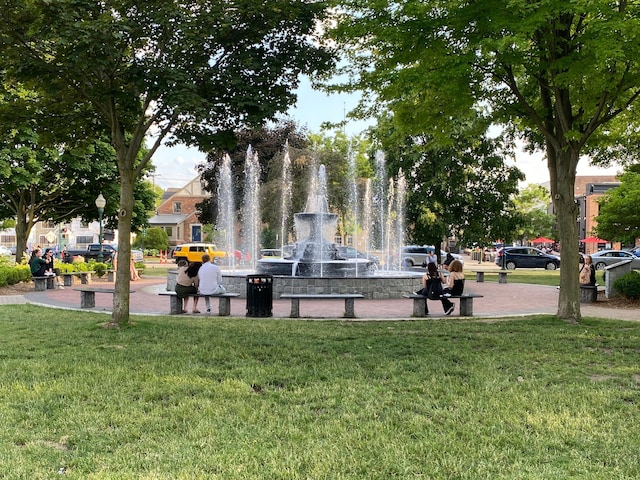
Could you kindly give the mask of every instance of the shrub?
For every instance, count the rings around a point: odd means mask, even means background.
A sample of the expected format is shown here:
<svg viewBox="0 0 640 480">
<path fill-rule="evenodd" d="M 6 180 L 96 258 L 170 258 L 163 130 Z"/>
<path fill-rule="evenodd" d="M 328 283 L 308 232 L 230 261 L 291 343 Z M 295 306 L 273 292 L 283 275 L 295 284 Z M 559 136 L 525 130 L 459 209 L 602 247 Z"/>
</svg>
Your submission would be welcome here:
<svg viewBox="0 0 640 480">
<path fill-rule="evenodd" d="M 30 280 L 31 276 L 30 270 L 28 265 L 12 265 L 4 264 L 0 266 L 0 287 L 17 284 L 21 282 L 26 282 Z"/>
<path fill-rule="evenodd" d="M 636 299 L 640 298 L 640 272 L 632 271 L 624 275 L 623 275 L 614 281 L 614 288 L 619 292 L 625 297 L 631 299 Z"/>
</svg>

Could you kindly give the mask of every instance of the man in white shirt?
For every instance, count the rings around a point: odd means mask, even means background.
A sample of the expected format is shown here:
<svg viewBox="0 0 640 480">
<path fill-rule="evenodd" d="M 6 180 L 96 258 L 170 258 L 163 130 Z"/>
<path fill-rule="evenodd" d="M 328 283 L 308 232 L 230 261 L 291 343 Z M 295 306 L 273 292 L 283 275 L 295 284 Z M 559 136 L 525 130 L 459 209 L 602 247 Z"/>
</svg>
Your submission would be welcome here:
<svg viewBox="0 0 640 480">
<path fill-rule="evenodd" d="M 199 285 L 198 292 L 202 295 L 217 295 L 225 293 L 225 289 L 222 285 L 222 276 L 220 268 L 215 263 L 211 262 L 211 257 L 206 253 L 202 255 L 202 265 L 198 272 Z M 210 296 L 205 296 L 206 312 L 211 313 L 210 304 Z"/>
</svg>

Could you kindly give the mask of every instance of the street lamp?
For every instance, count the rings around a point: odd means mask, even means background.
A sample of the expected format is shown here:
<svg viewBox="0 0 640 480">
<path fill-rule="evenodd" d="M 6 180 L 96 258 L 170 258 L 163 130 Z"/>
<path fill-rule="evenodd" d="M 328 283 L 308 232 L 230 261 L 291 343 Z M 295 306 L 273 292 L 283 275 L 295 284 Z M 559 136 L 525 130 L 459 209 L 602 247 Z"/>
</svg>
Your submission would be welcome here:
<svg viewBox="0 0 640 480">
<path fill-rule="evenodd" d="M 103 226 L 102 221 L 104 210 L 106 203 L 106 201 L 101 192 L 96 199 L 95 204 L 98 210 L 99 216 L 99 253 L 97 258 L 98 262 L 103 262 L 103 246 L 102 248 L 103 240 Z"/>
</svg>

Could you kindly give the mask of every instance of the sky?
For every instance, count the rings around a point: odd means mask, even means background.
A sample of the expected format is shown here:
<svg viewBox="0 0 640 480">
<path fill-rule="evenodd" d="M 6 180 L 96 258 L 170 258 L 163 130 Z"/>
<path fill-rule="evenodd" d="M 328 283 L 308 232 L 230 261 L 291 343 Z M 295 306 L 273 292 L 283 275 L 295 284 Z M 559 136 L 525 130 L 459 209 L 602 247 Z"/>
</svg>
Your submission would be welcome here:
<svg viewBox="0 0 640 480">
<path fill-rule="evenodd" d="M 343 120 L 347 112 L 356 106 L 358 97 L 351 94 L 339 94 L 329 95 L 312 89 L 309 79 L 303 78 L 298 91 L 298 103 L 288 111 L 289 116 L 302 126 L 306 126 L 310 131 L 319 132 L 321 124 L 325 122 L 338 122 Z M 153 163 L 157 167 L 156 174 L 150 179 L 164 189 L 171 188 L 179 188 L 185 185 L 197 176 L 196 166 L 205 160 L 206 155 L 195 148 L 189 148 L 182 146 L 177 146 L 169 148 L 163 146 L 154 154 Z M 549 182 L 549 176 L 543 152 L 537 152 L 531 155 L 521 152 L 516 157 L 515 165 L 527 175 L 524 184 Z M 621 167 L 599 168 L 588 165 L 588 160 L 581 158 L 578 168 L 578 175 L 615 175 Z M 350 121 L 345 128 L 346 135 L 357 135 L 369 126 L 371 122 L 361 121 Z"/>
</svg>

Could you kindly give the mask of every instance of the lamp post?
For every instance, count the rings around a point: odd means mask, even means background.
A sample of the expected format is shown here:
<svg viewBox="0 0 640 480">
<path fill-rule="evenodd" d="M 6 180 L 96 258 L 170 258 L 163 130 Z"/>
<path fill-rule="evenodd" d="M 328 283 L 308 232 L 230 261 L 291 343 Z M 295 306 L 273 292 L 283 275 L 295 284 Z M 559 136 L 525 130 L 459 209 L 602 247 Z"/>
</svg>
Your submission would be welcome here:
<svg viewBox="0 0 640 480">
<path fill-rule="evenodd" d="M 99 218 L 99 253 L 97 259 L 99 263 L 103 262 L 103 246 L 102 248 L 103 240 L 103 226 L 102 221 L 104 210 L 106 203 L 106 201 L 101 192 L 96 199 L 95 204 L 98 210 Z"/>
</svg>

